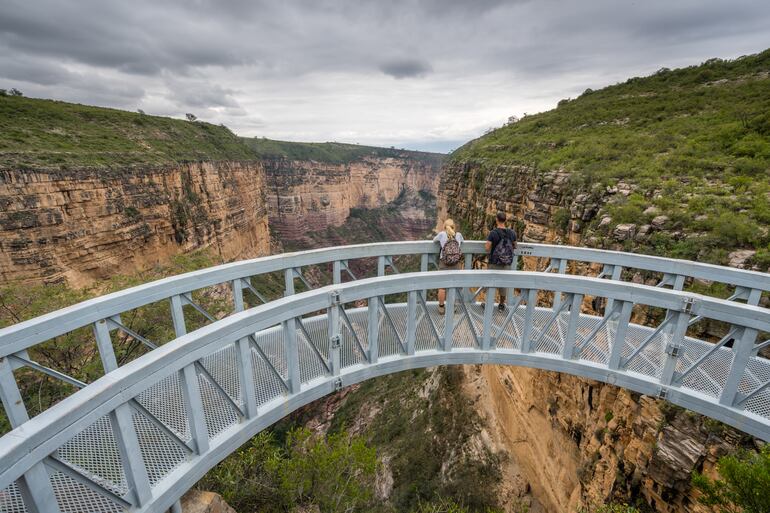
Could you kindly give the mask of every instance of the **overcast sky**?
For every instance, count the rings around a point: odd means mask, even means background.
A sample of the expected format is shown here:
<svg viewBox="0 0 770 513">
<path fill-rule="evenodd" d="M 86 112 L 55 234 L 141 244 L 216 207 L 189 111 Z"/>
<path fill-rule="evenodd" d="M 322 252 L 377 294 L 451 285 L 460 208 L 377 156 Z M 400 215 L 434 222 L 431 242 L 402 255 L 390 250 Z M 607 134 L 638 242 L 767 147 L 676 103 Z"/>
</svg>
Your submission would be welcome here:
<svg viewBox="0 0 770 513">
<path fill-rule="evenodd" d="M 698 63 L 711 57 L 732 58 L 770 48 L 770 0 L 382 0 L 378 1 L 350 0 L 194 0 L 0 0 L 0 88 L 17 87 L 28 96 L 51 98 L 177 117 L 191 111 L 203 120 L 226 125 L 240 135 L 307 141 L 341 141 L 443 151 L 450 150 L 512 116 L 552 109 L 559 99 L 657 70 Z"/>
</svg>

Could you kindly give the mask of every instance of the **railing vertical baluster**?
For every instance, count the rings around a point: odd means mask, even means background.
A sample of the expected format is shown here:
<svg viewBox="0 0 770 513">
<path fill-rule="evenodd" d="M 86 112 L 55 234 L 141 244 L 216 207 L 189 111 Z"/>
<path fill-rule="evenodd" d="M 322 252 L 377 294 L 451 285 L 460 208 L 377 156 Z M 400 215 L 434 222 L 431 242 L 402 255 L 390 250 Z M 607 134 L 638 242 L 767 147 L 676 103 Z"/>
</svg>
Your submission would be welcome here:
<svg viewBox="0 0 770 513">
<path fill-rule="evenodd" d="M 676 316 L 670 340 L 665 349 L 667 355 L 664 365 L 661 378 L 661 384 L 666 386 L 671 385 L 681 349 L 682 342 L 684 338 L 689 324 L 690 314 L 684 310 L 671 313 Z"/>
<path fill-rule="evenodd" d="M 537 301 L 537 289 L 529 289 L 527 292 L 527 304 L 525 312 L 525 319 L 522 333 L 521 348 L 521 353 L 527 353 L 531 352 L 531 343 L 534 318 L 534 312 Z"/>
<path fill-rule="evenodd" d="M 564 346 L 562 349 L 562 358 L 570 360 L 574 358 L 574 351 L 577 334 L 577 328 L 579 320 L 583 298 L 583 294 L 573 294 L 571 298 L 570 311 L 570 315 L 568 323 L 567 333 L 565 339 Z"/>
<path fill-rule="evenodd" d="M 386 257 L 384 256 L 378 256 L 377 261 L 377 276 L 384 276 L 385 274 L 386 262 Z"/>
<path fill-rule="evenodd" d="M 341 320 L 339 298 L 338 292 L 333 292 L 330 296 L 330 305 L 328 309 L 329 360 L 328 364 L 332 375 L 339 375 L 341 368 L 341 342 L 342 338 L 341 329 Z"/>
<path fill-rule="evenodd" d="M 454 327 L 454 314 L 456 290 L 452 286 L 446 290 L 445 307 L 445 313 L 444 315 L 445 319 L 444 334 L 442 338 L 442 345 L 441 350 L 446 351 L 451 351 L 453 343 L 452 343 Z"/>
<path fill-rule="evenodd" d="M 622 275 L 623 267 L 619 265 L 613 265 L 611 275 L 609 280 L 616 281 L 620 280 Z M 607 301 L 605 308 L 605 316 L 609 315 L 609 314 L 613 309 L 614 299 L 610 298 Z"/>
<path fill-rule="evenodd" d="M 720 404 L 729 406 L 733 406 L 738 395 L 738 387 L 743 376 L 750 357 L 752 356 L 752 350 L 758 333 L 757 330 L 750 328 L 743 328 L 740 338 L 735 339 L 733 349 L 733 360 L 730 371 L 719 399 Z"/>
<path fill-rule="evenodd" d="M 557 259 L 555 264 L 557 274 L 564 274 L 566 271 L 567 263 L 567 259 Z M 562 292 L 554 292 L 553 309 L 554 311 L 558 311 L 561 305 L 562 301 Z M 552 259 L 552 266 L 555 262 Z"/>
<path fill-rule="evenodd" d="M 407 301 L 407 314 L 406 337 L 406 355 L 415 355 L 415 347 L 417 324 L 417 291 L 409 291 Z"/>
<path fill-rule="evenodd" d="M 108 325 L 106 320 L 102 319 L 93 323 L 93 330 L 103 368 L 105 374 L 118 368 L 117 360 L 115 354 Z"/>
<path fill-rule="evenodd" d="M 492 325 L 494 306 L 494 298 L 496 291 L 496 289 L 492 287 L 487 287 L 485 295 L 485 300 L 483 324 L 483 333 L 481 350 L 489 350 L 493 348 Z"/>
<path fill-rule="evenodd" d="M 36 463 L 17 481 L 25 504 L 31 513 L 59 513 L 59 508 L 46 467 L 41 463 Z M 30 419 L 16 382 L 9 359 L 5 357 L 0 357 L 0 396 L 5 412 L 9 419 L 12 429 L 17 427 Z"/>
<path fill-rule="evenodd" d="M 231 285 L 233 297 L 234 308 L 234 312 L 239 312 L 243 311 L 245 306 L 244 302 L 242 281 L 239 277 L 238 279 L 232 280 Z"/>
<path fill-rule="evenodd" d="M 368 320 L 367 329 L 368 353 L 368 359 L 370 364 L 375 364 L 378 360 L 378 346 L 379 324 L 379 297 L 375 296 L 368 299 Z"/>
<path fill-rule="evenodd" d="M 686 277 L 683 275 L 677 275 L 675 278 L 674 283 L 672 287 L 673 290 L 681 290 L 683 289 Z"/>
<path fill-rule="evenodd" d="M 238 362 L 239 379 L 241 391 L 241 396 L 243 403 L 245 416 L 250 419 L 257 415 L 257 402 L 253 369 L 253 363 L 250 344 L 248 338 L 241 338 L 236 343 Z"/>
<path fill-rule="evenodd" d="M 135 506 L 141 506 L 149 502 L 152 497 L 151 487 L 144 460 L 141 452 L 138 438 L 133 420 L 133 412 L 127 403 L 123 403 L 110 413 L 110 417 L 113 434 L 121 457 L 122 465 L 130 492 L 134 497 Z"/>
<path fill-rule="evenodd" d="M 617 326 L 615 336 L 610 349 L 610 354 L 608 362 L 608 367 L 614 370 L 618 369 L 622 354 L 622 350 L 626 341 L 626 336 L 633 308 L 633 303 L 629 301 L 624 301 L 621 308 L 620 314 L 617 321 Z"/>
<path fill-rule="evenodd" d="M 284 271 L 285 287 L 284 296 L 289 296 L 295 293 L 294 281 L 295 273 L 295 268 L 289 268 Z"/>
<path fill-rule="evenodd" d="M 429 265 L 429 254 L 421 254 L 420 268 L 420 272 L 427 272 Z M 427 300 L 427 291 L 423 289 L 420 293 L 424 302 Z"/>
<path fill-rule="evenodd" d="M 341 261 L 337 260 L 335 260 L 332 265 L 333 275 L 333 284 L 340 284 L 342 280 L 341 277 Z"/>
<path fill-rule="evenodd" d="M 296 319 L 292 318 L 282 322 L 282 326 L 284 338 L 287 362 L 289 392 L 293 394 L 299 392 L 301 387 L 301 381 L 299 355 L 298 341 L 296 325 Z"/>
<path fill-rule="evenodd" d="M 473 253 L 464 253 L 464 270 L 472 270 L 473 258 Z M 465 303 L 470 303 L 473 297 L 473 294 L 470 287 L 462 289 L 461 288 L 463 296 L 462 301 Z"/>
<path fill-rule="evenodd" d="M 203 454 L 209 449 L 209 436 L 207 426 L 205 420 L 205 416 L 198 374 L 194 362 L 184 367 L 180 372 L 180 380 L 185 406 L 187 413 L 190 432 L 195 450 L 198 454 Z"/>
<path fill-rule="evenodd" d="M 759 304 L 763 291 L 760 289 L 750 289 L 749 295 L 747 299 L 747 304 L 755 306 Z"/>
<path fill-rule="evenodd" d="M 184 314 L 182 301 L 180 295 L 175 295 L 170 298 L 172 319 L 176 337 L 180 337 L 186 334 L 186 327 Z"/>
</svg>

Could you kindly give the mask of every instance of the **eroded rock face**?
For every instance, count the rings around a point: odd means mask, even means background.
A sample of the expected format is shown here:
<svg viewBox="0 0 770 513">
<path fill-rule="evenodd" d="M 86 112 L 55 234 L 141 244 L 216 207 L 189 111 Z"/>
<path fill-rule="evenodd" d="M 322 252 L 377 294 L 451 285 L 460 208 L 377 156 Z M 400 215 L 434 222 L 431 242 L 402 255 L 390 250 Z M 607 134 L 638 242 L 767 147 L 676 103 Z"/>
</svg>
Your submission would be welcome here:
<svg viewBox="0 0 770 513">
<path fill-rule="evenodd" d="M 437 192 L 440 168 L 437 162 L 426 162 L 410 158 L 384 158 L 366 157 L 347 164 L 338 164 L 280 159 L 264 160 L 268 187 L 268 197 L 271 230 L 282 240 L 302 243 L 309 231 L 320 232 L 331 226 L 341 226 L 348 218 L 352 208 L 376 208 L 392 202 L 407 188 L 416 191 Z"/>
<path fill-rule="evenodd" d="M 81 286 L 100 278 L 145 268 L 167 260 L 172 255 L 212 246 L 226 260 L 266 254 L 269 250 L 268 220 L 263 169 L 260 163 L 219 162 L 215 163 L 193 163 L 155 169 L 47 171 L 11 170 L 0 171 L 0 279 L 51 282 L 66 280 L 72 285 Z"/>
<path fill-rule="evenodd" d="M 537 501 L 551 512 L 575 512 L 596 504 L 640 498 L 661 513 L 704 513 L 710 510 L 697 503 L 697 494 L 689 483 L 694 469 L 714 476 L 717 459 L 739 443 L 742 435 L 731 429 L 654 399 L 605 384 L 561 374 L 529 369 L 497 366 L 481 366 L 477 372 L 465 372 L 477 408 L 486 421 L 491 447 L 508 451 Z M 524 241 L 571 244 L 620 249 L 631 241 L 667 227 L 668 219 L 658 215 L 650 225 L 617 224 L 600 209 L 617 194 L 629 195 L 634 188 L 623 183 L 611 188 L 575 187 L 564 171 L 543 172 L 522 166 L 486 166 L 468 163 L 445 166 L 438 196 L 439 221 L 451 216 L 475 237 L 485 236 L 498 209 L 514 215 Z M 746 251 L 730 254 L 731 265 L 742 266 L 751 257 Z M 524 257 L 524 265 L 527 270 L 542 269 L 544 262 Z M 599 265 L 569 272 L 590 275 L 599 274 Z M 597 217 L 598 231 L 588 232 L 583 228 Z M 646 283 L 641 275 L 631 281 Z"/>
</svg>

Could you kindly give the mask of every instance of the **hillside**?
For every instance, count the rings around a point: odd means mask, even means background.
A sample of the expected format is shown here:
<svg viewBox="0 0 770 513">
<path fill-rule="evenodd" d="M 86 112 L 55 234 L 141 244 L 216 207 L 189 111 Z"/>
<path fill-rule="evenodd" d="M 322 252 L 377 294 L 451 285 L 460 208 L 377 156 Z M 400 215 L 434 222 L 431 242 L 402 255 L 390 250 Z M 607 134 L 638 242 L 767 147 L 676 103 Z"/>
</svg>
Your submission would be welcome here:
<svg viewBox="0 0 770 513">
<path fill-rule="evenodd" d="M 662 69 L 650 77 L 636 78 L 596 91 L 586 90 L 579 98 L 561 101 L 556 109 L 517 120 L 459 148 L 450 157 L 449 167 L 458 171 L 449 175 L 469 182 L 478 194 L 493 174 L 501 181 L 495 193 L 503 200 L 506 192 L 513 197 L 522 182 L 512 181 L 514 167 L 536 182 L 549 173 L 563 173 L 568 181 L 554 212 L 540 212 L 568 239 L 569 232 L 583 234 L 583 243 L 601 246 L 618 225 L 635 224 L 618 237 L 626 250 L 637 245 L 639 250 L 723 264 L 729 261 L 727 248 L 759 249 L 749 265 L 770 266 L 767 226 L 770 219 L 770 50 L 731 61 L 712 59 L 700 65 L 676 70 Z M 570 203 L 581 194 L 587 194 L 588 215 L 570 216 Z M 656 232 L 654 218 L 667 229 Z M 484 228 L 484 223 L 477 222 L 467 229 Z"/>
<path fill-rule="evenodd" d="M 408 158 L 429 163 L 440 163 L 444 155 L 440 154 L 392 148 L 386 148 L 334 142 L 310 143 L 281 141 L 257 137 L 242 139 L 247 145 L 263 158 L 283 158 L 291 160 L 310 160 L 338 164 L 346 164 L 366 157 L 383 158 Z"/>
</svg>

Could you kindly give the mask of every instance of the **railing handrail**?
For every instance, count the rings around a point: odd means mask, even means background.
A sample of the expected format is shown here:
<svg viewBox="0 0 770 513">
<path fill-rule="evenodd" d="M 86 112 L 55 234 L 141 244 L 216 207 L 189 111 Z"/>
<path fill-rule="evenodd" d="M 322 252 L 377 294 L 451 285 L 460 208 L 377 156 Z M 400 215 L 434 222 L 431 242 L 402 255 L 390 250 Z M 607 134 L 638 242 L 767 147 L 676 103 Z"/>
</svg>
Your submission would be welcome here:
<svg viewBox="0 0 770 513">
<path fill-rule="evenodd" d="M 356 259 L 387 256 L 438 254 L 438 244 L 431 241 L 403 241 L 340 246 L 276 255 L 229 263 L 166 278 L 94 298 L 5 328 L 0 329 L 0 357 L 19 352 L 45 341 L 135 308 L 166 299 L 176 295 L 226 282 L 299 267 Z M 568 246 L 520 243 L 516 251 L 519 256 L 550 258 L 619 266 L 713 281 L 770 292 L 770 274 L 709 264 L 646 255 Z M 464 254 L 484 254 L 484 241 L 466 241 L 462 248 Z"/>
<path fill-rule="evenodd" d="M 436 288 L 501 287 L 570 293 L 595 296 L 692 314 L 729 322 L 733 325 L 770 332 L 770 310 L 692 293 L 651 287 L 646 285 L 579 276 L 532 272 L 478 271 L 439 271 L 385 276 L 332 285 L 286 297 L 235 314 L 176 339 L 106 375 L 0 438 L 0 459 L 3 463 L 0 475 L 0 490 L 57 449 L 70 438 L 156 382 L 176 372 L 218 349 L 254 333 L 293 318 L 327 308 L 336 301 L 343 304 L 377 296 Z"/>
</svg>

